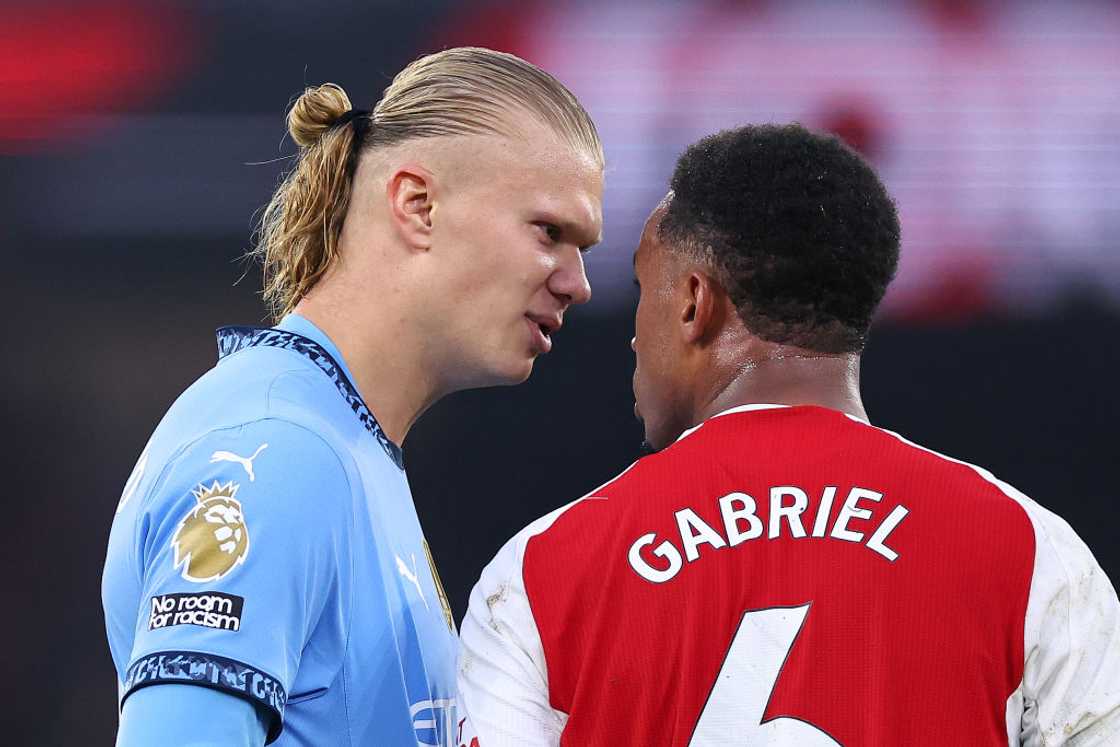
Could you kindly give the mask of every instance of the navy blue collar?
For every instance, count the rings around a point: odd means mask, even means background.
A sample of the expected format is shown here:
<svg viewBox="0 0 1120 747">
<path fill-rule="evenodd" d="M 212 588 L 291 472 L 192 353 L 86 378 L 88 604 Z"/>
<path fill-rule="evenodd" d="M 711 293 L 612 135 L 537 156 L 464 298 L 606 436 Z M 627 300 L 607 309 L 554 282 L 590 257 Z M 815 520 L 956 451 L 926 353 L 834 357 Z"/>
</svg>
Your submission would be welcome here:
<svg viewBox="0 0 1120 747">
<path fill-rule="evenodd" d="M 309 337 L 284 329 L 235 326 L 227 326 L 217 329 L 218 356 L 220 360 L 242 349 L 262 346 L 288 349 L 305 357 L 331 378 L 339 392 L 364 426 L 378 442 L 399 469 L 404 470 L 403 455 L 401 448 L 387 437 L 347 374 L 346 370 L 324 346 Z"/>
</svg>

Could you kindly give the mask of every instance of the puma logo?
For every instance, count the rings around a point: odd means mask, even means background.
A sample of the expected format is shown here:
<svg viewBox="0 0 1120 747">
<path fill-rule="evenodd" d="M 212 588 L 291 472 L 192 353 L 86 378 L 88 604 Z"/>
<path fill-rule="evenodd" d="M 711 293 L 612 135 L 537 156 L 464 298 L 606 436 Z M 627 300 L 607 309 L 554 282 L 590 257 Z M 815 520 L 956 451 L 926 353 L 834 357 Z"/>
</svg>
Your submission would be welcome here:
<svg viewBox="0 0 1120 747">
<path fill-rule="evenodd" d="M 213 453 L 210 459 L 210 463 L 224 462 L 234 462 L 240 464 L 245 470 L 251 483 L 256 480 L 253 468 L 253 461 L 262 451 L 268 447 L 268 443 L 262 443 L 251 457 L 245 458 L 228 451 L 217 451 Z"/>
<path fill-rule="evenodd" d="M 417 575 L 415 554 L 411 555 L 412 561 L 412 566 L 411 570 L 399 556 L 395 556 L 398 571 L 403 578 L 415 585 L 426 609 L 430 609 Z"/>
</svg>

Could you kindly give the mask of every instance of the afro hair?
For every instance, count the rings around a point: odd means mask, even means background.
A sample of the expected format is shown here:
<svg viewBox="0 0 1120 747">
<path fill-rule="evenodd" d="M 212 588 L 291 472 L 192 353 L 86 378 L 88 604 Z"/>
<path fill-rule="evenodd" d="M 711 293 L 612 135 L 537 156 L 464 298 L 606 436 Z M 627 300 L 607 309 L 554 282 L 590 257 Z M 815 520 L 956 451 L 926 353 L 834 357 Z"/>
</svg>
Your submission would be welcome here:
<svg viewBox="0 0 1120 747">
<path fill-rule="evenodd" d="M 749 331 L 763 339 L 827 353 L 859 352 L 865 345 L 872 316 L 896 270 L 899 256 L 900 230 L 896 207 L 875 172 L 861 157 L 835 137 L 816 134 L 797 124 L 746 126 L 717 133 L 692 144 L 680 157 L 671 180 L 672 197 L 658 229 L 660 238 L 672 249 L 690 251 L 710 264 Z"/>
</svg>

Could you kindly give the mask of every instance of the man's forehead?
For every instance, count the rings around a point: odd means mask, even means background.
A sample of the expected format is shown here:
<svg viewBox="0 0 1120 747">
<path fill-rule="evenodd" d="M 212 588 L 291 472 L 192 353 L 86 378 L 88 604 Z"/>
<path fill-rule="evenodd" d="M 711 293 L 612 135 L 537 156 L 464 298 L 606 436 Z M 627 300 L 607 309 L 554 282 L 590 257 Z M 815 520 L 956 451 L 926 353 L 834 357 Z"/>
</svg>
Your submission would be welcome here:
<svg viewBox="0 0 1120 747">
<path fill-rule="evenodd" d="M 505 180 L 506 190 L 528 201 L 533 208 L 551 215 L 556 222 L 568 224 L 562 227 L 579 230 L 584 243 L 590 245 L 600 241 L 602 230 L 602 172 L 594 162 L 569 149 L 561 155 L 537 159 L 532 156 Z"/>
<path fill-rule="evenodd" d="M 526 152 L 517 158 L 511 158 L 498 167 L 509 176 L 508 183 L 511 189 L 530 189 L 558 203 L 566 202 L 575 194 L 584 199 L 593 198 L 587 205 L 600 204 L 602 195 L 602 171 L 592 160 L 570 148 L 553 150 L 547 149 Z"/>
<path fill-rule="evenodd" d="M 664 247 L 660 236 L 659 228 L 672 200 L 673 193 L 670 191 L 658 204 L 648 216 L 638 245 L 633 255 L 633 264 L 636 270 L 640 255 L 644 257 L 651 252 Z"/>
<path fill-rule="evenodd" d="M 553 133 L 538 129 L 532 133 L 520 132 L 509 134 L 474 134 L 443 139 L 432 147 L 442 167 L 439 173 L 449 186 L 465 186 L 472 191 L 480 189 L 489 194 L 489 199 L 512 205 L 516 204 L 541 212 L 543 219 L 549 219 L 579 235 L 582 244 L 591 245 L 601 240 L 602 222 L 602 169 L 594 158 L 579 151 Z"/>
<path fill-rule="evenodd" d="M 602 165 L 592 154 L 586 153 L 553 127 L 541 122 L 536 117 L 514 117 L 500 131 L 471 136 L 479 138 L 481 147 L 488 151 L 488 158 L 508 170 L 517 170 L 520 166 L 526 173 L 543 169 L 553 173 L 580 171 L 601 171 Z"/>
<path fill-rule="evenodd" d="M 660 245 L 661 244 L 660 229 L 661 224 L 668 210 L 668 203 L 666 198 L 654 208 L 648 217 L 643 230 L 643 242 Z"/>
</svg>

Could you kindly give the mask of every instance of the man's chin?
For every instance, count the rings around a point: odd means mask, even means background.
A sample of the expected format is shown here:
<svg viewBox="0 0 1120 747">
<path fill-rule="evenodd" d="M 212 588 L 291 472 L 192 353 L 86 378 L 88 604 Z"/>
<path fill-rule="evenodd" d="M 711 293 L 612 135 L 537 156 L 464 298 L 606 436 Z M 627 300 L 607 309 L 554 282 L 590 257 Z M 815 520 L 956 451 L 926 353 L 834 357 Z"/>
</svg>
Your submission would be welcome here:
<svg viewBox="0 0 1120 747">
<path fill-rule="evenodd" d="M 485 368 L 476 369 L 471 376 L 458 378 L 454 386 L 449 392 L 518 385 L 528 381 L 533 370 L 533 359 L 524 359 L 501 366 L 489 366 Z"/>
<path fill-rule="evenodd" d="M 535 359 L 534 356 L 517 363 L 504 370 L 495 372 L 495 377 L 497 380 L 490 385 L 497 386 L 515 386 L 526 382 L 530 377 L 533 371 Z"/>
</svg>

